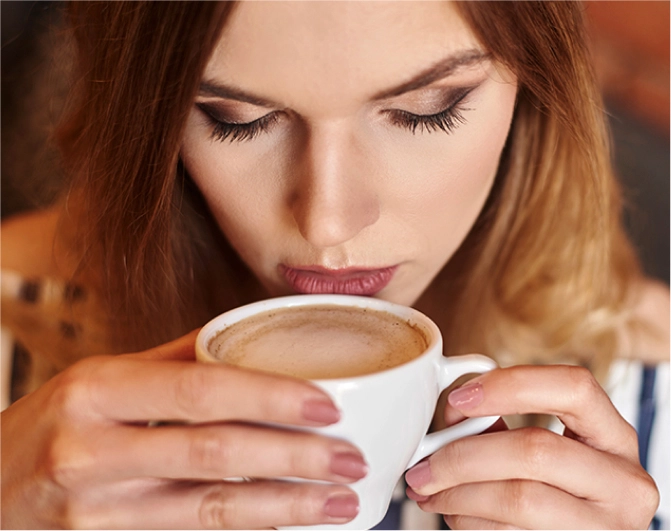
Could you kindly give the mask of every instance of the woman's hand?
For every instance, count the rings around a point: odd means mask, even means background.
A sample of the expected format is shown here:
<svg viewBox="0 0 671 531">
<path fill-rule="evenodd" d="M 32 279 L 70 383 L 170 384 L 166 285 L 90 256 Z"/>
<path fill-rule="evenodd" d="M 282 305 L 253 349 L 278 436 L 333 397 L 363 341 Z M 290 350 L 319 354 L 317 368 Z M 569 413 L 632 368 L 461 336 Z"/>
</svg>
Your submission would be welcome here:
<svg viewBox="0 0 671 531">
<path fill-rule="evenodd" d="M 447 416 L 454 420 L 456 410 L 466 416 L 505 415 L 521 413 L 542 413 L 556 415 L 567 426 L 563 436 L 541 428 L 526 428 L 492 432 L 459 440 L 446 446 L 407 473 L 408 493 L 426 511 L 444 514 L 447 524 L 454 529 L 526 528 L 583 529 L 611 528 L 624 529 L 647 529 L 659 502 L 659 494 L 653 481 L 639 464 L 636 432 L 619 414 L 589 371 L 578 367 L 566 366 L 535 367 L 520 366 L 490 372 L 476 378 L 450 394 Z"/>
<path fill-rule="evenodd" d="M 139 354 L 88 358 L 59 374 L 36 391 L 22 398 L 2 413 L 2 528 L 260 528 L 273 526 L 347 522 L 355 515 L 359 504 L 354 493 L 344 485 L 364 476 L 367 468 L 357 449 L 345 442 L 292 430 L 284 430 L 250 423 L 264 422 L 298 426 L 321 426 L 337 421 L 339 414 L 326 394 L 306 382 L 224 366 L 194 363 L 194 333 L 172 343 Z M 333 484 L 293 483 L 267 479 L 251 481 L 225 481 L 221 478 L 269 478 L 291 476 L 323 480 Z M 149 421 L 172 421 L 167 425 L 148 427 Z"/>
</svg>

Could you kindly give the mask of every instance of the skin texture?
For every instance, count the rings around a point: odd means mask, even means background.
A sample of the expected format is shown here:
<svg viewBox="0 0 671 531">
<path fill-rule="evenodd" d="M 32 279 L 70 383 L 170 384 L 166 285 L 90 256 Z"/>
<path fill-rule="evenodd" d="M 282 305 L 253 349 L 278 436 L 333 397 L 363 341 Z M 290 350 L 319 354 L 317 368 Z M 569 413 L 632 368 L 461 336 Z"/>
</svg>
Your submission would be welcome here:
<svg viewBox="0 0 671 531">
<path fill-rule="evenodd" d="M 449 394 L 445 420 L 452 424 L 465 417 L 493 414 L 542 413 L 556 415 L 567 428 L 562 436 L 541 428 L 527 428 L 508 431 L 502 421 L 486 434 L 457 441 L 446 446 L 406 473 L 408 496 L 417 501 L 423 510 L 442 513 L 451 528 L 468 529 L 522 528 L 527 529 L 647 528 L 659 502 L 659 496 L 652 480 L 639 464 L 636 432 L 616 411 L 606 394 L 587 369 L 570 366 L 533 367 L 519 366 L 500 370 L 476 378 Z"/>
<path fill-rule="evenodd" d="M 239 419 L 299 426 L 327 425 L 340 416 L 328 397 L 308 383 L 231 368 L 193 363 L 195 332 L 172 343 L 142 353 L 112 357 L 92 357 L 71 367 L 2 413 L 2 433 L 13 435 L 2 440 L 3 527 L 18 528 L 257 528 L 292 524 L 339 523 L 350 519 L 333 510 L 357 506 L 345 484 L 363 476 L 367 471 L 358 451 L 348 443 L 302 433 L 281 431 L 238 423 Z M 281 484 L 271 481 L 221 483 L 220 478 L 242 476 L 296 476 L 330 481 L 332 485 Z M 172 424 L 147 429 L 148 419 L 172 420 Z M 26 418 L 33 419 L 26 430 Z"/>
<path fill-rule="evenodd" d="M 219 120 L 249 122 L 274 112 L 278 119 L 268 131 L 243 141 L 212 139 L 213 127 L 206 113 L 195 107 L 188 121 L 181 156 L 225 234 L 272 296 L 291 293 L 277 266 L 319 266 L 330 269 L 398 267 L 393 279 L 377 296 L 408 305 L 413 303 L 457 248 L 473 224 L 489 192 L 510 125 L 516 93 L 514 76 L 486 60 L 456 70 L 453 74 L 420 89 L 376 101 L 375 96 L 405 82 L 448 57 L 481 48 L 450 5 L 432 3 L 417 5 L 351 3 L 245 4 L 236 11 L 204 74 L 206 83 L 224 85 L 272 102 L 268 107 L 201 94 L 196 102 L 208 105 Z M 442 131 L 409 130 L 393 123 L 391 111 L 398 110 L 425 116 L 443 111 L 451 100 L 450 92 L 476 87 L 459 105 L 463 121 L 449 135 Z"/>
<path fill-rule="evenodd" d="M 407 304 L 414 302 L 466 235 L 490 190 L 514 106 L 516 86 L 510 73 L 486 61 L 469 64 L 426 87 L 377 101 L 374 96 L 405 83 L 449 55 L 479 48 L 472 34 L 448 3 L 244 3 L 237 8 L 205 73 L 203 82 L 234 87 L 257 97 L 254 104 L 218 97 L 209 89 L 199 95 L 187 125 L 181 156 L 228 238 L 272 296 L 292 292 L 277 268 L 280 264 L 329 268 L 398 266 L 391 282 L 375 296 Z M 262 421 L 291 426 L 330 424 L 340 415 L 325 395 L 307 383 L 228 367 L 195 364 L 192 334 L 149 351 L 113 357 L 92 357 L 74 365 L 2 412 L 2 527 L 253 528 L 345 522 L 356 514 L 357 503 L 347 485 L 366 474 L 366 466 L 356 448 L 344 442 L 254 424 Z M 452 528 L 527 527 L 647 527 L 659 499 L 652 481 L 637 463 L 635 433 L 622 419 L 587 371 L 563 367 L 517 367 L 490 372 L 460 394 L 452 394 L 445 416 L 449 424 L 467 416 L 529 412 L 558 414 L 570 430 L 563 436 L 536 429 L 507 431 L 501 424 L 492 432 L 448 445 L 409 472 L 410 494 L 424 510 L 446 514 Z M 390 118 L 392 110 L 427 116 L 445 110 L 448 92 L 478 86 L 461 103 L 462 122 L 449 134 L 417 126 L 414 134 Z M 212 138 L 214 125 L 202 106 L 228 121 L 249 122 L 275 112 L 272 127 L 242 142 Z M 285 484 L 264 478 L 293 476 L 325 480 L 328 484 Z M 221 482 L 221 477 L 261 477 L 253 482 Z M 26 238 L 3 234 L 3 248 Z M 654 300 L 668 304 L 668 290 Z M 168 423 L 147 429 L 153 419 Z"/>
</svg>

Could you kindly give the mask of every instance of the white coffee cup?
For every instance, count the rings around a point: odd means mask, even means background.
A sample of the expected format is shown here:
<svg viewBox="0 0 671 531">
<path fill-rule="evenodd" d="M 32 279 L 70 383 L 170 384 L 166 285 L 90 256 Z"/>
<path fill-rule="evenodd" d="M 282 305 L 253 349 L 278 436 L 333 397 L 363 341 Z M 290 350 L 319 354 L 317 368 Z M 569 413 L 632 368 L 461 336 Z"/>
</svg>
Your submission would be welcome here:
<svg viewBox="0 0 671 531">
<path fill-rule="evenodd" d="M 211 341 L 223 330 L 240 321 L 264 312 L 303 306 L 341 306 L 376 310 L 397 316 L 422 332 L 428 345 L 421 355 L 398 366 L 370 374 L 332 379 L 315 379 L 310 381 L 328 393 L 341 412 L 341 419 L 335 424 L 320 428 L 306 428 L 306 430 L 349 441 L 361 451 L 370 468 L 367 476 L 350 486 L 359 496 L 360 513 L 347 524 L 300 527 L 295 529 L 370 529 L 382 520 L 389 506 L 394 488 L 405 471 L 449 442 L 484 431 L 496 421 L 498 417 L 470 418 L 458 424 L 427 435 L 440 392 L 464 374 L 487 372 L 496 367 L 495 361 L 484 356 L 474 354 L 447 358 L 442 355 L 442 337 L 439 329 L 427 316 L 414 309 L 373 298 L 343 295 L 297 295 L 266 300 L 231 310 L 215 318 L 202 328 L 196 339 L 196 354 L 199 361 L 216 363 L 221 362 L 207 349 Z"/>
</svg>

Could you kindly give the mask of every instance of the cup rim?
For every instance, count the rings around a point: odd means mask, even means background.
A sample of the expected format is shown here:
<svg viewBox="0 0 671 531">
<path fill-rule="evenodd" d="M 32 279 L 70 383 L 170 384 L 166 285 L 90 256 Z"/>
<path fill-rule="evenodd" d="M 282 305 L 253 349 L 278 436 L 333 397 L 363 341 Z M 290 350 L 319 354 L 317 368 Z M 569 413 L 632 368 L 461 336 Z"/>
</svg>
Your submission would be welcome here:
<svg viewBox="0 0 671 531">
<path fill-rule="evenodd" d="M 209 351 L 207 345 L 212 338 L 227 327 L 245 319 L 264 312 L 282 308 L 329 305 L 352 306 L 359 308 L 366 308 L 391 314 L 408 321 L 413 325 L 420 327 L 428 341 L 426 348 L 421 354 L 412 359 L 390 368 L 367 374 L 334 378 L 314 378 L 307 381 L 323 382 L 340 382 L 354 379 L 358 380 L 378 377 L 383 374 L 395 372 L 413 364 L 419 363 L 437 349 L 442 356 L 442 335 L 437 325 L 426 315 L 414 308 L 376 298 L 353 295 L 339 294 L 299 294 L 265 299 L 234 308 L 216 316 L 206 323 L 197 334 L 196 341 L 196 354 L 199 361 L 219 363 Z"/>
</svg>

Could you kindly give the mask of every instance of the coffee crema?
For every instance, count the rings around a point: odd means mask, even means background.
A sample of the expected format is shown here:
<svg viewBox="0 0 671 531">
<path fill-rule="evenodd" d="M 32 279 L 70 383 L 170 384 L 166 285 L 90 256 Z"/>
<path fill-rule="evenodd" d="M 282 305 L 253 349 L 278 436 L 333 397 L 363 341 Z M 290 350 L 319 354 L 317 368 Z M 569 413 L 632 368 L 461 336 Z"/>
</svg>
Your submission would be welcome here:
<svg viewBox="0 0 671 531">
<path fill-rule="evenodd" d="M 420 328 L 390 313 L 370 309 L 332 305 L 308 305 L 277 309 L 251 316 L 220 331 L 207 345 L 211 355 L 220 361 L 242 367 L 308 379 L 324 379 L 350 377 L 374 373 L 400 365 L 421 355 L 428 347 L 427 338 Z"/>
</svg>

